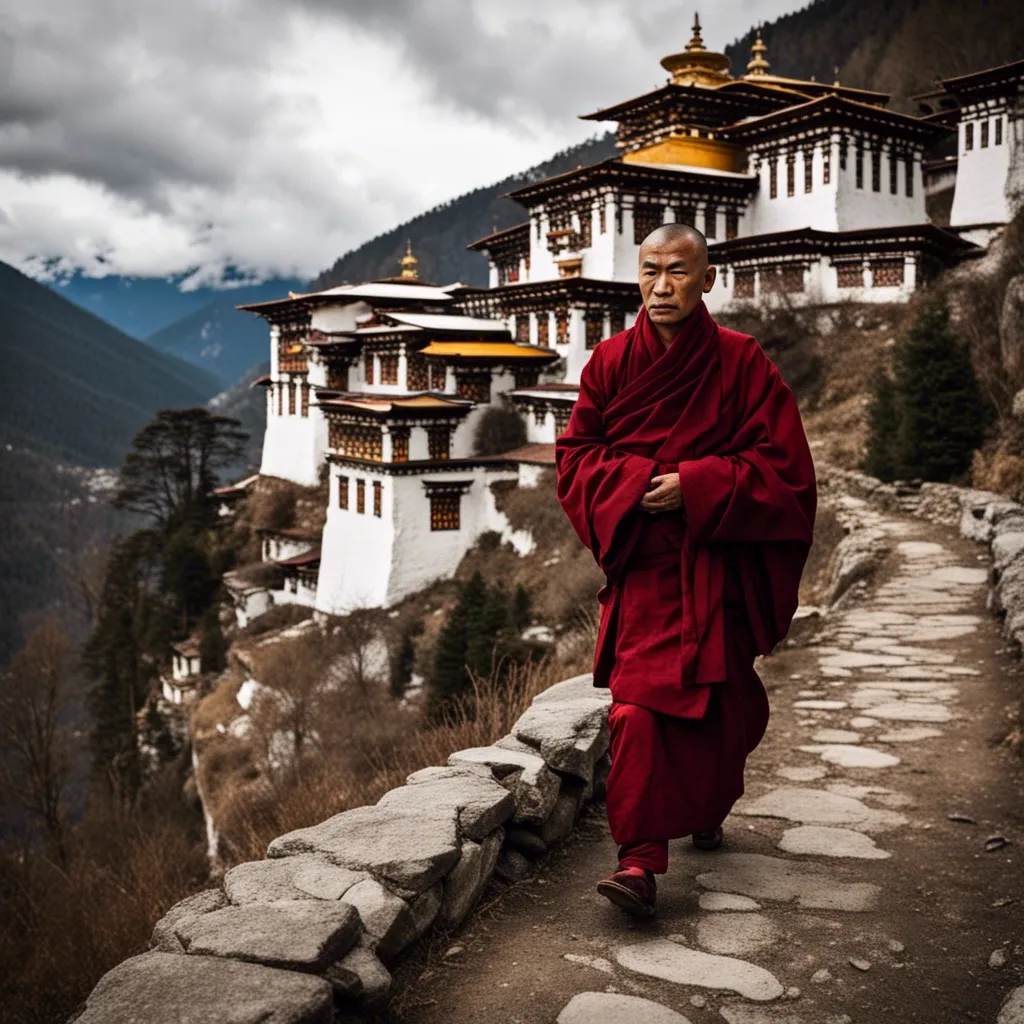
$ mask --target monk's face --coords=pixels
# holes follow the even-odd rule
[[[644,304],[652,323],[667,327],[680,323],[697,307],[703,294],[711,290],[715,280],[716,269],[710,266],[698,243],[693,239],[682,237],[666,241],[651,240],[643,243],[639,256],[639,284]]]

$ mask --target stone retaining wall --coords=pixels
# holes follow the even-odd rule
[[[241,864],[226,872],[222,886],[193,895],[173,906],[154,928],[150,950],[125,961],[102,977],[74,1019],[79,1024],[117,1024],[144,1020],[149,1024],[248,1024],[325,1024],[347,1020],[346,1010],[381,1002],[391,988],[391,970],[403,951],[432,928],[455,929],[470,912],[493,875],[514,882],[529,873],[532,861],[569,835],[584,804],[602,798],[608,767],[608,690],[594,688],[589,673],[557,684],[536,697],[508,734],[491,746],[455,752],[444,767],[422,768],[372,806],[356,808],[272,840],[265,860]]]

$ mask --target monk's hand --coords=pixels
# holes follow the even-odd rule
[[[680,478],[678,472],[652,476],[651,483],[652,487],[643,497],[640,504],[641,508],[649,512],[661,512],[675,510],[682,507],[682,502],[680,486]]]

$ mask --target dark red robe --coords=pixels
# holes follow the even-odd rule
[[[741,793],[744,759],[760,740],[767,723],[767,699],[752,666],[754,655],[767,653],[785,636],[797,606],[800,577],[812,539],[817,494],[813,464],[793,395],[754,338],[717,326],[702,301],[666,350],[643,308],[633,327],[599,344],[581,375],[579,396],[565,433],[556,440],[557,495],[578,536],[592,551],[607,580],[598,595],[601,615],[594,660],[594,685],[612,687],[612,772],[608,784],[608,810],[614,839],[620,843],[681,836],[719,824]],[[639,506],[654,474],[679,472],[683,509],[651,515]]]

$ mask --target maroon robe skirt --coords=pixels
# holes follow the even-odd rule
[[[768,723],[768,698],[754,667],[754,640],[746,619],[739,586],[730,578],[725,594],[727,633],[727,680],[704,687],[682,685],[682,594],[680,556],[684,525],[678,513],[653,515],[622,583],[610,686],[613,702],[609,710],[611,769],[607,784],[606,804],[612,838],[618,844],[678,838],[715,827],[723,821],[742,792],[745,759],[762,739]]]

